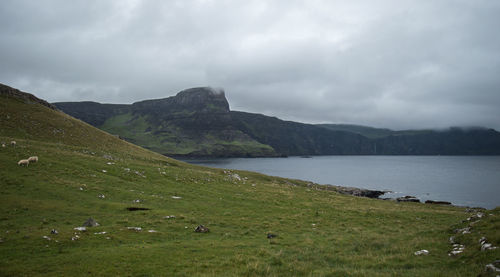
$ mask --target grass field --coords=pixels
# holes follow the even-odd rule
[[[485,265],[499,258],[499,249],[480,251],[479,239],[484,236],[495,246],[500,246],[500,209],[484,211],[485,216],[476,221],[465,220],[479,211],[464,208],[386,201],[342,195],[307,182],[267,176],[250,172],[205,168],[180,162],[132,145],[61,113],[36,104],[27,104],[12,98],[0,97],[0,143],[15,140],[18,144],[0,149],[0,276],[228,276],[467,276],[488,275],[484,271]],[[449,257],[452,246],[449,241],[450,236],[465,247],[464,253]],[[101,224],[97,227],[89,227],[85,232],[73,230],[85,222],[90,216]],[[18,166],[16,161],[33,155],[39,156],[39,162],[26,167]],[[195,233],[194,229],[201,224],[211,229],[209,233]],[[471,226],[471,233],[457,234],[453,230]],[[414,252],[423,249],[429,250],[429,255],[415,256]],[[130,207],[145,208],[150,210],[128,211]],[[141,231],[130,230],[126,227],[141,227]],[[275,238],[267,239],[267,233],[276,234]],[[59,234],[50,234],[54,228]]]

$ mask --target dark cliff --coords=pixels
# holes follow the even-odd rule
[[[58,108],[71,115],[111,133],[116,134],[134,143],[166,155],[225,157],[242,157],[304,155],[500,155],[500,133],[490,129],[472,129],[468,130],[456,128],[441,131],[423,130],[396,131],[351,125],[314,125],[281,120],[277,118],[263,115],[235,111],[231,111],[223,91],[207,87],[185,89],[174,96],[161,99],[140,101],[129,105],[101,104],[93,102],[54,103]]]

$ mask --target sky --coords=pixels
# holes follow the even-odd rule
[[[482,126],[500,129],[500,0],[352,0],[346,1],[322,0],[229,1],[191,0],[119,0],[115,1],[97,0],[1,0],[0,5],[0,82],[33,94],[50,102],[89,100],[104,103],[132,103],[136,101],[169,97],[184,89],[201,86],[223,87],[232,110],[261,113],[283,119],[309,123],[348,123],[396,129],[443,128],[450,126]]]

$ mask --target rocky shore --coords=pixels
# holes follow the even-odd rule
[[[373,190],[350,187],[334,186],[332,186],[336,188],[338,193],[349,195],[371,198],[378,198],[382,195],[389,192],[390,191],[385,191]]]

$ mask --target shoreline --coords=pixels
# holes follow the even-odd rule
[[[442,156],[404,156],[364,156],[367,158],[356,156],[314,156],[310,157],[294,156],[289,159],[276,159],[216,158],[208,159],[184,158],[179,160],[192,164],[217,168],[251,171],[273,176],[295,179],[318,184],[323,184],[340,193],[358,196],[376,198],[383,200],[403,202],[418,202],[430,204],[452,205],[458,207],[479,207],[485,209],[494,209],[500,205],[489,197],[483,198],[477,193],[479,188],[483,187],[494,194],[498,189],[491,185],[491,180],[498,174],[482,170],[498,165],[497,158],[492,157],[450,156],[446,157]],[[462,170],[458,172],[449,170],[444,172],[439,168],[443,165],[469,165],[472,161],[477,166],[477,160],[487,166],[469,169],[459,166]],[[461,178],[471,176],[463,172],[475,173],[485,171],[484,180],[480,179]],[[421,176],[434,176],[421,179]],[[423,164],[423,168],[417,167]]]

